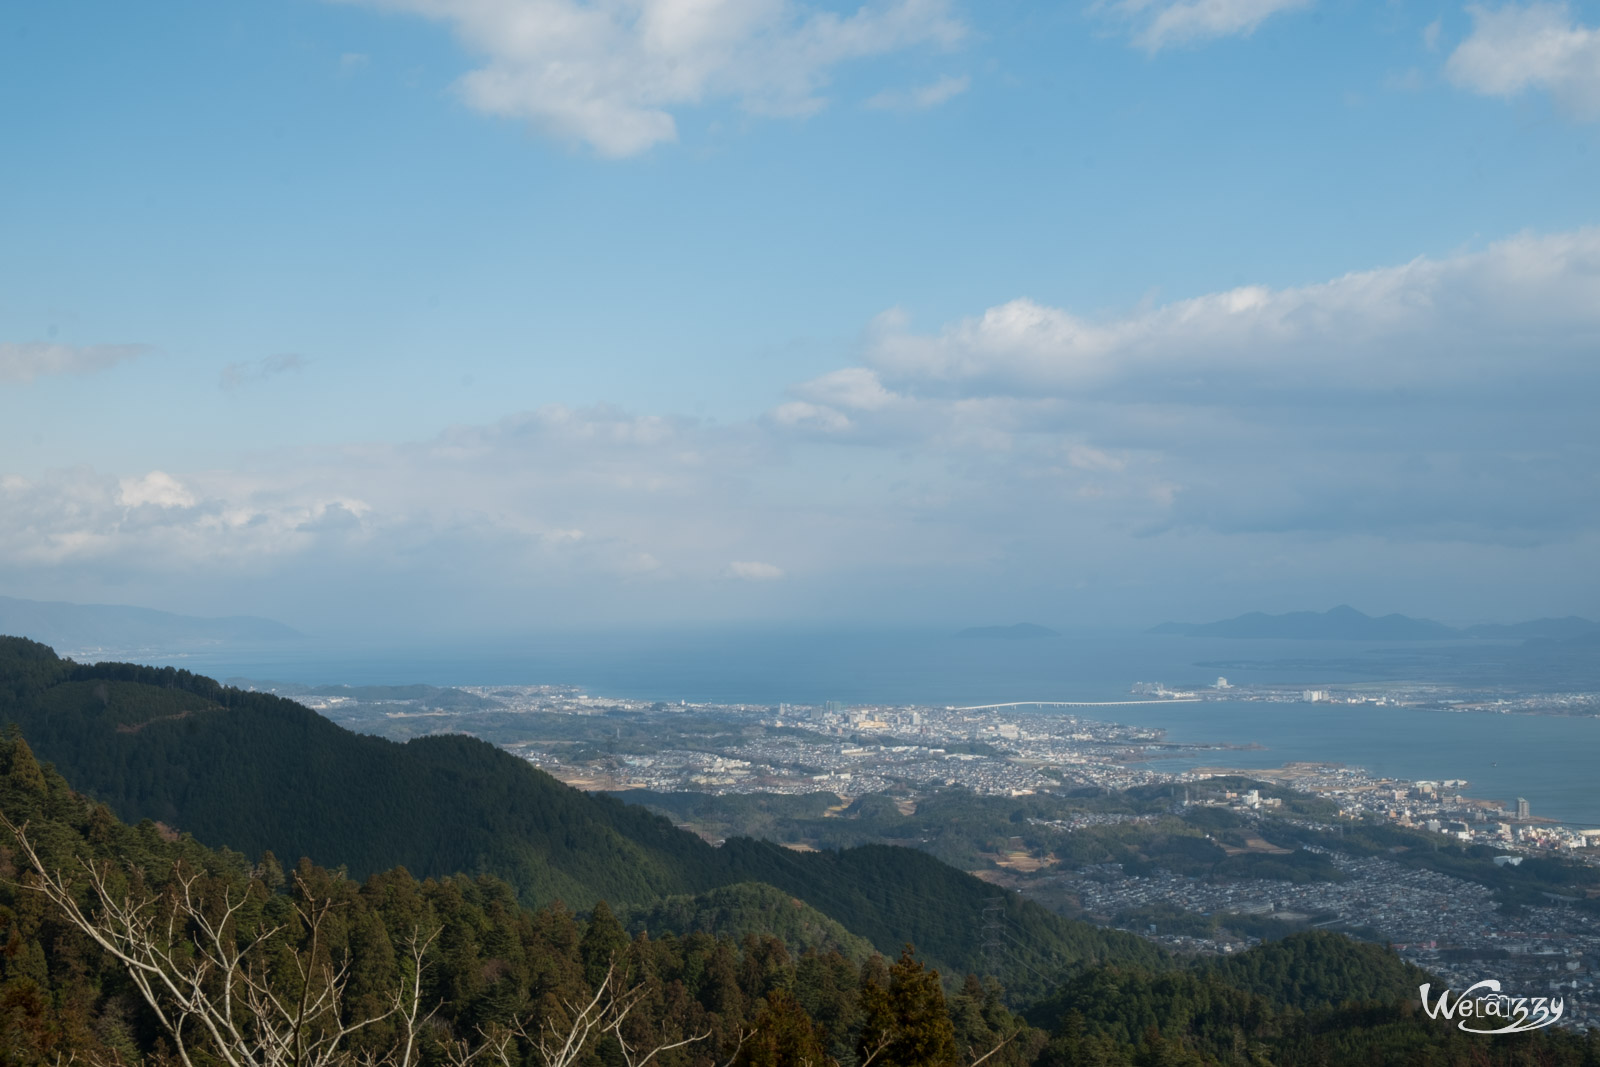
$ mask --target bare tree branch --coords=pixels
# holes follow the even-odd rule
[[[345,1014],[349,963],[325,960],[324,926],[334,901],[318,897],[298,876],[296,910],[305,931],[300,943],[289,946],[296,980],[291,992],[272,979],[269,954],[290,931],[282,923],[247,932],[239,930],[240,913],[249,901],[249,888],[206,893],[201,874],[175,864],[165,892],[142,888],[142,873],[130,870],[126,888],[118,890],[111,865],[75,858],[91,903],[81,906],[73,876],[46,865],[26,831],[0,812],[0,824],[15,838],[29,869],[21,887],[41,894],[69,923],[120,964],[172,1043],[182,1067],[196,1067],[195,1055],[203,1048],[205,1061],[243,1067],[414,1067],[419,1030],[433,1015],[421,1011],[424,957],[440,931],[413,930],[406,944],[410,968],[381,1011],[351,1018]],[[400,1037],[385,1050],[354,1052],[350,1036],[392,1017],[400,1019]]]
[[[29,869],[22,887],[39,893],[68,921],[122,967],[172,1042],[182,1067],[217,1064],[227,1067],[417,1067],[419,1041],[437,1009],[423,1011],[423,981],[428,951],[442,931],[414,929],[404,943],[404,971],[381,1009],[351,1017],[348,1012],[349,958],[336,961],[329,956],[327,923],[336,903],[295,875],[294,923],[240,929],[251,887],[211,887],[203,875],[176,863],[163,890],[149,888],[137,868],[124,872],[77,857],[72,877],[44,862],[27,832],[0,812],[0,824],[15,838]],[[658,1055],[710,1038],[711,1031],[644,1047],[624,1036],[623,1026],[647,993],[643,983],[625,989],[615,959],[587,1000],[562,1002],[562,1011],[532,1027],[526,1019],[478,1032],[476,1039],[440,1042],[441,1053],[450,1067],[468,1067],[480,1063],[521,1067],[523,1047],[531,1050],[542,1067],[572,1067],[600,1035],[613,1034],[627,1067],[650,1067]],[[351,1037],[392,1018],[399,1033],[387,1047],[355,1049]],[[292,977],[287,982],[274,975],[273,966],[286,953]],[[741,1029],[734,1057],[754,1031]],[[84,906],[75,875],[90,892]]]
[[[974,1059],[966,1067],[976,1067],[1003,1049],[1015,1037],[1017,1032],[1015,1031],[1008,1035],[988,1051]]]

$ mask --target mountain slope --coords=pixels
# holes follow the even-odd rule
[[[1347,605],[1341,605],[1322,613],[1305,611],[1273,615],[1260,612],[1252,612],[1231,619],[1205,624],[1166,623],[1154,628],[1152,632],[1201,637],[1272,639],[1311,639],[1397,641],[1447,639],[1461,636],[1459,631],[1438,622],[1395,614],[1378,617],[1369,616]]]
[[[488,743],[461,736],[428,737],[401,744],[350,732],[290,700],[232,689],[188,672],[123,664],[82,665],[58,659],[47,646],[0,637],[0,720],[16,723],[40,757],[54,763],[74,787],[104,802],[126,821],[153,818],[187,831],[206,844],[346,867],[358,878],[401,865],[420,877],[489,873],[510,882],[526,904],[558,900],[585,909],[601,898],[626,908],[742,882],[765,882],[803,900],[889,954],[909,940],[952,971],[983,970],[983,908],[997,891],[969,875],[909,849],[873,847],[800,855],[768,842],[737,839],[717,849],[640,807],[576,791]],[[1009,893],[1001,896],[1007,934],[1027,946],[1026,961],[1012,960],[1000,976],[1016,989],[1034,983],[1033,974],[1095,958],[1155,962],[1161,955],[1139,938],[1062,919]]]
[[[495,871],[518,887],[524,898],[538,903],[559,897],[584,907],[602,896],[626,904],[711,887],[700,873],[704,848],[664,820],[611,800],[584,797],[491,745],[459,736],[428,738],[404,745],[347,731],[302,706],[276,697],[228,689],[188,672],[120,664],[78,665],[36,658],[47,674],[18,693],[15,685],[0,688],[0,717],[18,724],[40,757],[54,762],[75,787],[102,800],[126,821],[153,818],[190,832],[208,844],[347,867],[357,878],[400,865],[422,876]]]
[[[1593,640],[1600,635],[1600,623],[1576,616],[1538,619],[1516,624],[1479,624],[1458,629],[1435,621],[1394,614],[1373,618],[1345,604],[1322,613],[1305,611],[1273,615],[1255,611],[1226,620],[1202,624],[1166,622],[1152,628],[1149,633],[1188,636],[1254,639],[1310,639],[1388,641],[1443,640],[1467,638],[1509,640]]]
[[[301,633],[273,620],[255,617],[201,618],[123,605],[90,605],[61,602],[45,602],[0,596],[0,633],[21,634],[48,644],[78,649],[151,650],[233,643],[264,643],[302,638]]]
[[[663,932],[682,934],[701,932],[743,940],[747,935],[776,937],[797,957],[809,952],[836,952],[859,965],[875,952],[871,943],[792,895],[767,884],[752,882],[721,887],[699,895],[669,897],[653,906],[634,910],[627,915],[627,927],[659,937]]]

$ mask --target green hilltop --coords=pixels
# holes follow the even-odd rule
[[[757,881],[720,887],[701,894],[669,897],[653,905],[632,910],[625,918],[629,930],[647,934],[700,932],[736,938],[770,936],[780,939],[792,953],[837,953],[859,965],[877,952],[871,943],[804,902],[772,886]]]

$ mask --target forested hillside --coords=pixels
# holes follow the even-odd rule
[[[672,905],[632,934],[602,905],[585,920],[561,905],[528,910],[505,883],[487,876],[418,880],[398,869],[357,882],[304,862],[287,872],[271,855],[256,861],[164,832],[150,821],[132,828],[69,787],[15,736],[0,738],[0,813],[21,833],[0,832],[0,1067],[39,1067],[98,1062],[148,1067],[174,1062],[176,1032],[191,1063],[217,1063],[217,1033],[198,1022],[227,1008],[232,982],[200,981],[179,1024],[176,998],[156,984],[153,1008],[120,964],[90,941],[86,930],[154,948],[158,966],[182,977],[211,955],[274,964],[250,974],[278,997],[282,1010],[238,1011],[230,1019],[242,1046],[260,1051],[264,1033],[302,1033],[307,1060],[335,1067],[404,1062],[420,1067],[476,1062],[575,1067],[820,1067],[1013,1067],[1408,1064],[1436,1067],[1593,1067],[1595,1042],[1550,1029],[1499,1039],[1461,1033],[1418,1012],[1405,987],[1415,976],[1389,952],[1315,934],[1259,948],[1219,965],[1183,969],[1101,964],[1078,973],[1024,1019],[1008,1010],[996,984],[933,973],[910,951],[856,961],[830,950],[793,952],[777,937],[751,930],[738,939],[673,931]],[[124,900],[177,926],[106,923],[108,907]],[[200,936],[227,903],[234,909],[215,943]],[[571,1055],[551,1059],[549,1037],[578,1034]],[[97,880],[109,889],[103,899],[87,889]]]
[[[404,745],[346,731],[299,704],[272,696],[233,689],[188,672],[123,664],[80,665],[58,659],[47,647],[16,639],[0,639],[0,720],[17,723],[40,758],[54,763],[75,787],[103,801],[125,820],[150,818],[194,834],[199,840],[256,855],[263,851],[348,869],[356,878],[401,865],[421,876],[492,871],[515,885],[525,902],[540,903],[559,898],[582,908],[601,898],[624,904],[649,902],[669,893],[696,892],[716,884],[707,868],[708,846],[640,808],[576,792],[495,747],[464,737],[425,738]]]
[[[702,894],[669,897],[654,905],[635,909],[626,915],[625,923],[632,932],[671,931],[682,933],[702,932],[741,938],[747,935],[778,937],[792,952],[836,952],[855,962],[863,962],[875,952],[873,945],[793,895],[763,883],[749,882],[720,887]]]
[[[419,877],[490,874],[510,883],[525,906],[560,902],[585,911],[602,898],[621,909],[655,906],[662,899],[744,882],[764,882],[808,904],[887,953],[910,940],[946,969],[996,973],[1012,990],[1039,989],[1064,970],[1095,960],[1156,963],[1161,954],[1141,938],[1063,919],[916,851],[880,846],[802,854],[765,842],[737,838],[717,849],[641,807],[576,791],[496,747],[465,737],[428,737],[401,744],[353,733],[286,699],[230,688],[188,672],[123,664],[82,665],[59,659],[45,645],[0,637],[0,720],[16,724],[40,758],[52,762],[72,784],[128,820],[155,819],[211,845],[343,867],[356,879],[401,866]],[[1012,948],[990,960],[984,952],[984,907],[1000,901],[997,932]]]

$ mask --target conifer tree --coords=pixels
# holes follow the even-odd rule
[[[861,992],[865,1023],[858,1047],[858,1067],[957,1067],[954,1033],[937,971],[927,969],[915,957],[913,946],[906,945],[899,959],[889,968],[887,988],[869,974]]]
[[[779,988],[766,996],[756,1016],[753,1034],[741,1051],[737,1067],[825,1067],[829,1062],[823,1042],[813,1022],[792,992]]]
[[[583,963],[586,979],[591,986],[597,986],[614,962],[620,962],[630,943],[627,933],[606,902],[601,900],[595,906],[580,944],[580,956]]]

